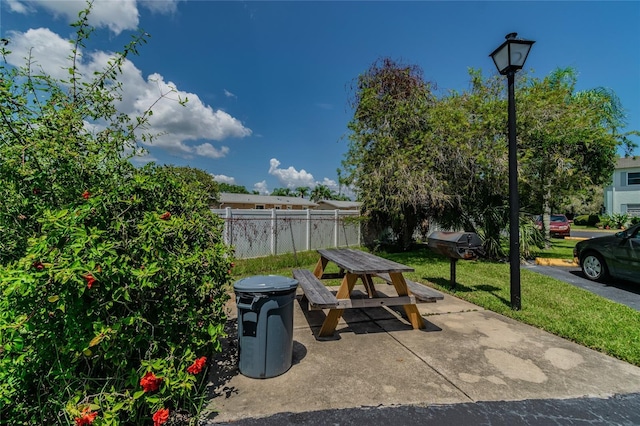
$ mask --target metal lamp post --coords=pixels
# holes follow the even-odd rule
[[[517,33],[510,33],[505,37],[506,41],[490,54],[500,74],[507,76],[508,84],[508,139],[509,153],[508,157],[509,167],[509,189],[510,223],[509,231],[510,235],[510,282],[511,304],[512,309],[521,310],[519,230],[519,207],[516,134],[516,119],[514,85],[515,72],[523,67],[534,41],[517,39]]]

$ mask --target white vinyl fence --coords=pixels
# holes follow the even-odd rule
[[[224,241],[235,248],[235,254],[237,258],[249,258],[334,247],[356,246],[360,245],[360,225],[356,219],[360,216],[358,211],[352,210],[327,210],[235,209],[211,209],[225,220]]]

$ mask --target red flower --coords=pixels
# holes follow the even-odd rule
[[[91,425],[97,416],[98,412],[91,412],[89,406],[82,411],[81,416],[82,417],[77,417],[75,418],[76,426]]]
[[[87,281],[87,286],[90,290],[92,287],[92,286],[96,281],[96,280],[91,273],[88,274],[82,277]]]
[[[160,218],[160,219],[165,220],[169,219],[171,217],[171,213],[167,211],[161,215]]]
[[[163,409],[160,409],[154,414],[152,418],[154,422],[154,426],[159,426],[163,424],[168,421],[169,415],[169,409],[165,408],[161,408]]]
[[[35,269],[42,270],[44,267],[44,265],[39,261],[32,263],[32,267],[37,268]]]
[[[89,199],[91,194],[90,193],[88,190],[86,190],[82,193],[82,197],[85,199]]]
[[[207,358],[206,357],[203,357],[196,359],[192,365],[187,368],[187,372],[188,372],[195,375],[200,373],[204,367],[206,363]]]
[[[156,377],[153,372],[147,372],[144,377],[140,380],[140,384],[143,388],[145,392],[152,392],[158,390],[160,385],[163,380],[161,377]]]

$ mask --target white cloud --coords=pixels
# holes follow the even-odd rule
[[[303,169],[299,171],[291,166],[286,169],[279,168],[281,163],[273,157],[270,162],[269,174],[275,176],[279,182],[289,188],[304,187],[311,187],[315,186],[314,176]]]
[[[139,12],[138,5],[142,5],[154,13],[169,14],[175,13],[177,9],[177,3],[181,0],[93,0],[93,5],[88,17],[89,24],[98,28],[104,27],[117,35],[126,30],[136,30],[139,25]],[[87,7],[86,0],[8,0],[9,9],[13,12],[24,14],[35,12],[39,7],[48,10],[56,17],[72,22],[78,20],[78,13]]]
[[[195,147],[196,153],[200,156],[212,158],[221,158],[225,156],[229,151],[229,147],[223,146],[218,150],[209,143],[205,143]]]
[[[8,32],[10,43],[9,48],[13,53],[7,56],[7,61],[14,66],[24,66],[24,59],[31,53],[33,58],[32,65],[38,69],[42,68],[46,73],[57,79],[68,78],[69,75],[65,68],[68,68],[70,64],[68,57],[70,53],[69,47],[69,43],[48,29],[44,28],[30,29],[24,33],[12,31]]]
[[[216,182],[225,183],[232,185],[236,184],[235,178],[224,175],[216,175],[212,174],[213,177]]]
[[[322,182],[316,182],[316,185],[313,186],[322,185],[327,186],[328,188],[337,193],[339,189],[339,187],[338,183],[334,180],[325,177]]]
[[[303,169],[299,171],[291,166],[286,169],[281,169],[279,160],[272,158],[270,161],[270,165],[269,174],[277,178],[281,185],[293,189],[299,187],[306,187],[313,188],[319,185],[327,186],[330,190],[336,193],[342,192],[341,193],[355,199],[355,193],[352,188],[346,187],[340,187],[337,181],[326,177],[321,181],[316,181],[312,175]],[[264,185],[266,189],[266,183],[263,181]],[[257,187],[257,183],[254,187]]]
[[[257,191],[261,195],[268,195],[271,193],[269,192],[267,184],[265,180],[262,181],[254,184],[254,185],[253,189]]]
[[[139,20],[139,14],[136,0],[94,0],[92,9],[88,17],[89,24],[98,27],[104,27],[108,28],[116,35],[125,30],[132,30],[138,28]],[[10,3],[11,10],[21,13],[28,13],[35,12],[38,7],[43,8],[53,13],[54,17],[65,19],[69,22],[78,20],[78,13],[88,6],[85,0],[12,0]]]
[[[24,3],[20,1],[16,0],[8,0],[7,3],[9,7],[10,11],[23,14],[26,14],[30,12],[30,8]]]
[[[224,93],[226,97],[230,97],[238,99],[237,98],[237,96],[233,93],[229,91],[226,89],[224,89]]]
[[[225,111],[215,110],[203,103],[196,94],[178,90],[173,82],[165,82],[163,77],[158,74],[153,74],[148,77],[146,82],[138,84],[135,90],[139,90],[133,102],[134,112],[140,114],[156,102],[159,96],[167,96],[162,102],[156,103],[153,107],[153,114],[149,119],[149,123],[155,131],[163,133],[153,144],[187,157],[194,153],[198,155],[214,158],[224,157],[229,151],[228,147],[215,148],[210,144],[206,143],[193,148],[183,142],[203,139],[219,141],[231,137],[241,138],[251,135],[252,131]],[[185,106],[179,104],[178,99],[189,99]]]
[[[217,148],[207,141],[218,141],[233,137],[241,138],[251,135],[252,131],[225,111],[215,110],[210,106],[203,103],[196,94],[179,90],[174,83],[165,81],[163,76],[157,73],[152,74],[145,80],[140,70],[129,60],[125,60],[121,67],[122,72],[118,79],[122,86],[122,99],[116,104],[119,111],[132,116],[139,116],[152,107],[153,115],[149,118],[147,132],[156,135],[153,145],[185,158],[190,158],[196,155],[211,158],[220,158],[228,155],[229,147],[224,146]],[[70,43],[48,29],[29,29],[26,33],[10,32],[12,54],[7,57],[10,64],[16,66],[24,65],[24,58],[31,52],[35,65],[54,78],[61,79],[68,78]],[[80,52],[80,59],[77,64],[80,74],[90,77],[94,72],[102,70],[107,66],[111,53],[97,51],[88,53]],[[185,107],[178,103],[180,99],[189,99]],[[195,147],[188,143],[194,141],[200,141]]]
[[[139,0],[139,3],[151,11],[156,13],[167,14],[174,14],[177,10],[177,3],[180,1],[187,1],[185,0]]]

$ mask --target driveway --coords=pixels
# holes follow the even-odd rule
[[[634,284],[626,281],[613,278],[609,278],[607,282],[594,282],[586,279],[580,268],[575,266],[562,267],[558,266],[523,265],[523,268],[552,277],[592,292],[606,298],[630,307],[633,309],[640,311],[640,285]]]

